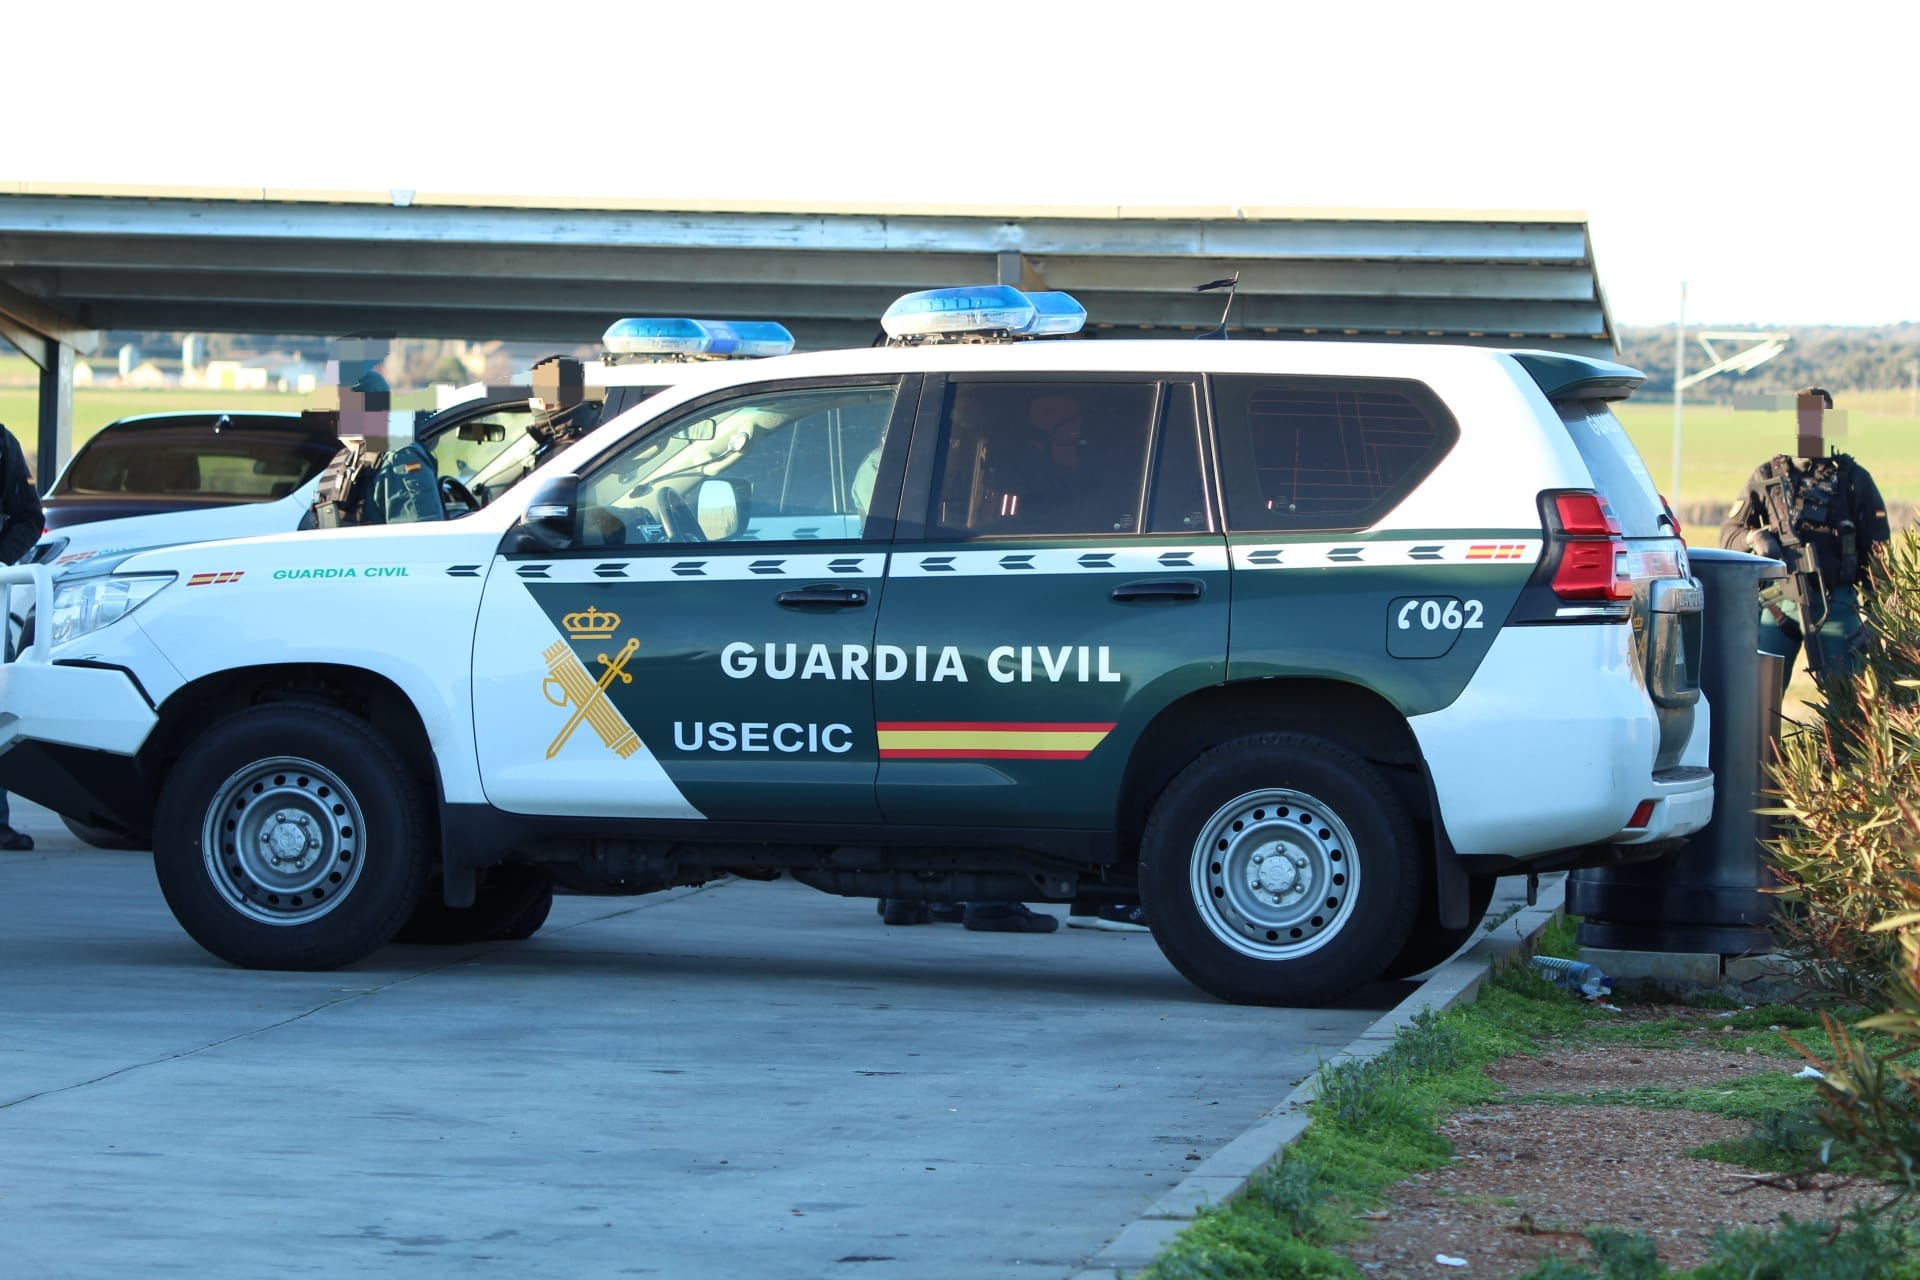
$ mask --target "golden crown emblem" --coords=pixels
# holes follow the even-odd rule
[[[575,640],[603,639],[612,636],[620,625],[621,619],[617,613],[599,611],[595,606],[586,610],[567,614],[562,619],[562,628]]]

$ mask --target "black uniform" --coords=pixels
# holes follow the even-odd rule
[[[44,515],[40,499],[20,445],[12,433],[0,424],[0,563],[14,564],[33,547],[43,532]],[[25,833],[15,832],[10,825],[10,811],[5,792],[0,790],[0,850],[31,850],[34,842]]]
[[[1801,642],[1806,639],[1809,663],[1822,677],[1844,671],[1865,639],[1859,612],[1858,587],[1871,585],[1877,549],[1891,538],[1885,503],[1870,473],[1843,453],[1820,458],[1798,459],[1777,456],[1755,469],[1721,527],[1721,546],[1780,559],[1789,567],[1789,578],[1762,593],[1761,650],[1786,657],[1789,680]]]

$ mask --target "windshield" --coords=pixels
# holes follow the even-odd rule
[[[338,443],[315,433],[229,426],[216,432],[211,423],[104,430],[76,454],[56,493],[63,495],[108,495],[183,496],[263,502],[287,495],[317,475],[332,458]]]
[[[535,445],[528,437],[528,429],[537,416],[531,407],[523,403],[497,407],[440,433],[429,445],[438,477],[457,479],[473,489],[504,469],[503,459],[510,455],[529,455]]]

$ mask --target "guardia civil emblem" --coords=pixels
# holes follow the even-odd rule
[[[557,642],[543,652],[550,672],[541,685],[544,697],[555,707],[571,707],[573,711],[547,749],[546,758],[555,758],[583,722],[622,760],[634,754],[641,745],[636,732],[606,694],[613,682],[631,683],[633,677],[624,669],[641,644],[630,636],[616,653],[600,652],[594,660],[603,669],[596,680],[565,641]],[[619,614],[591,608],[563,616],[561,626],[575,641],[614,641],[621,619]]]

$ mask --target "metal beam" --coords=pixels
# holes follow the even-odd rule
[[[82,354],[91,354],[98,349],[100,338],[98,332],[87,328],[49,304],[45,299],[26,293],[0,279],[0,315],[46,338],[72,347]]]
[[[0,338],[10,343],[39,368],[46,367],[48,342],[43,336],[12,321],[4,314],[0,314]]]
[[[478,208],[41,196],[0,194],[0,232],[118,237],[169,236],[209,240],[334,241],[372,243],[691,248],[750,247],[785,250],[1069,253],[1232,258],[1249,261],[1332,258],[1588,262],[1585,225],[1579,223],[1433,222],[1303,217],[1228,219],[1169,217],[1109,218],[936,215],[804,214]]]

